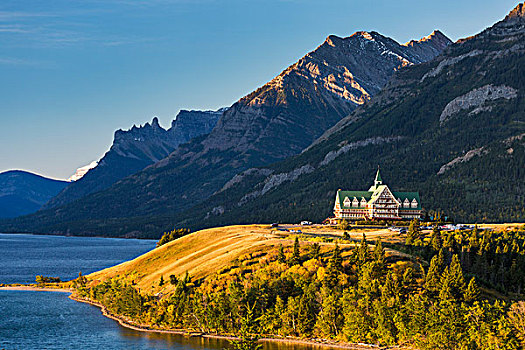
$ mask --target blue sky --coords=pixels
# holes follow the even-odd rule
[[[168,127],[179,109],[214,109],[229,105],[275,76],[288,66],[323,42],[329,34],[347,36],[358,30],[375,30],[400,42],[417,39],[439,29],[454,40],[474,34],[501,19],[516,5],[517,1],[497,0],[387,1],[237,0],[1,0],[0,5],[0,172],[9,169],[23,169],[56,178],[68,178],[75,169],[101,157],[109,147],[116,129],[128,129],[134,124],[143,124],[158,115],[161,125]]]

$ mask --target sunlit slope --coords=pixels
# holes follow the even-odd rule
[[[334,228],[320,225],[304,227],[287,225],[291,232],[277,230],[269,225],[235,225],[201,230],[173,241],[140,256],[133,260],[99,271],[86,277],[94,283],[102,282],[114,277],[122,278],[129,282],[137,285],[140,289],[151,293],[160,292],[170,292],[174,287],[170,282],[170,275],[174,275],[178,278],[184,278],[187,271],[193,281],[236,267],[245,263],[249,260],[250,264],[254,264],[266,254],[273,255],[277,254],[280,244],[284,247],[287,256],[291,254],[293,244],[296,236],[300,239],[301,254],[307,254],[308,246],[316,242],[320,244],[322,254],[329,254],[334,248],[337,240],[344,256],[348,255],[365,234],[370,242],[370,248],[374,247],[373,242],[379,238],[386,243],[398,243],[405,240],[398,233],[383,229],[352,228],[349,232],[349,241],[341,241],[343,231]],[[396,255],[404,258],[408,255],[386,248],[387,255]],[[160,285],[161,276],[165,284]],[[302,229],[302,233],[292,231]]]
[[[166,288],[170,290],[169,279],[170,274],[182,278],[187,271],[194,279],[199,279],[215,273],[221,269],[230,265],[237,257],[257,251],[261,252],[281,243],[287,245],[287,241],[279,238],[271,230],[268,225],[247,225],[243,226],[231,226],[208,229],[199,231],[178,239],[153,250],[133,260],[94,273],[88,276],[89,279],[101,281],[118,276],[126,276],[132,280],[142,289],[148,289],[154,286],[158,286],[161,276],[166,282]]]

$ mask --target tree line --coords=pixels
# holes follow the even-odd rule
[[[413,224],[409,231],[413,243],[403,246],[407,251],[412,250],[418,258],[408,259],[396,254],[387,254],[380,239],[371,245],[364,236],[355,248],[351,244],[331,245],[295,241],[291,247],[279,246],[268,252],[252,253],[237,260],[232,266],[202,280],[194,280],[190,275],[162,278],[159,284],[170,283],[171,292],[164,295],[151,295],[139,290],[131,279],[115,278],[93,286],[85,282],[77,284],[79,295],[104,303],[111,312],[128,317],[136,322],[160,328],[183,329],[222,334],[240,334],[242,342],[235,347],[246,349],[255,346],[259,335],[333,339],[349,342],[385,345],[410,345],[423,349],[519,349],[525,345],[525,308],[523,302],[511,302],[509,298],[497,298],[485,288],[493,271],[482,271],[468,255],[481,253],[488,266],[512,265],[517,256],[523,256],[523,231],[500,233],[481,232],[476,230],[458,232],[453,234],[436,232],[430,237],[423,237]],[[496,274],[503,291],[518,293],[511,274],[505,278]]]

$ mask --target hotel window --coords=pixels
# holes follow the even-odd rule
[[[418,204],[418,203],[415,198],[414,198],[412,202],[411,203],[411,207],[413,208],[417,208]]]
[[[409,208],[410,204],[411,203],[407,200],[409,199],[405,199],[405,201],[403,203],[403,207],[405,208]]]
[[[345,207],[349,207],[350,205],[350,199],[347,197],[345,197],[344,202],[345,203],[343,203]]]
[[[352,202],[352,206],[354,207],[358,207],[358,201],[356,197],[354,197]]]

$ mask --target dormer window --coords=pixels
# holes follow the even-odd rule
[[[406,198],[403,203],[403,207],[405,208],[409,208],[410,207],[410,203],[408,199],[409,198]]]
[[[345,197],[343,204],[345,207],[350,207],[350,199],[347,197]]]
[[[418,203],[416,199],[414,198],[411,203],[411,207],[413,208],[417,208],[418,207]]]
[[[354,197],[352,202],[352,206],[354,207],[358,207],[359,205],[359,203],[356,197]]]
[[[367,203],[366,199],[363,197],[361,199],[360,206],[362,207],[366,207]]]

